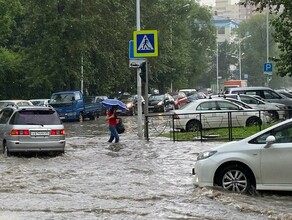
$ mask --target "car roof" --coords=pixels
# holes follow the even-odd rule
[[[29,100],[26,100],[17,99],[13,100],[0,100],[0,102],[21,102],[28,101],[29,103]]]
[[[238,91],[247,90],[245,91],[252,90],[273,90],[271,88],[267,87],[237,87],[233,88],[230,88],[230,91]]]
[[[36,106],[33,105],[29,106],[8,106],[2,109],[2,110],[7,109],[14,109],[19,111],[22,110],[54,110],[54,108],[50,106]]]

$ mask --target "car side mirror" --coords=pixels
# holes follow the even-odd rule
[[[266,140],[266,144],[265,148],[269,148],[271,144],[272,146],[273,142],[274,144],[276,140],[275,137],[275,136],[271,135],[267,137]]]

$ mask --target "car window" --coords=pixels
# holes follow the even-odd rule
[[[252,98],[253,97],[249,97],[241,96],[240,99],[241,97],[241,101],[245,102],[247,104],[258,104],[258,101],[257,100]]]
[[[154,101],[154,100],[159,101],[163,100],[164,99],[164,95],[154,95],[156,96],[151,96],[150,95],[149,100]]]
[[[239,110],[239,107],[236,105],[235,105],[232,103],[222,101],[218,101],[218,106],[220,110]]]
[[[61,122],[56,112],[52,110],[28,110],[24,111],[19,111],[14,114],[10,121],[10,124],[22,125],[33,124],[38,124],[45,125],[43,124],[50,125],[57,125],[61,124]]]
[[[281,98],[278,94],[273,91],[265,90],[264,93],[264,98],[267,99],[281,99]]]
[[[216,110],[216,105],[215,101],[211,101],[213,102],[204,102],[199,105],[198,104],[197,110],[204,110],[202,111],[211,110]]]
[[[13,112],[13,110],[11,109],[5,109],[1,111],[0,114],[0,124],[6,124],[11,116]]]
[[[266,138],[271,135],[273,135],[275,138],[275,143],[291,143],[292,141],[292,123],[290,123],[290,124],[279,127],[268,132],[263,134],[260,136],[252,140],[251,143],[261,144],[265,144],[266,142]]]

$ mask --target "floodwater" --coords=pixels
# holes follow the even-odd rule
[[[167,138],[151,137],[149,142],[141,140],[137,137],[136,117],[124,117],[124,121],[127,131],[120,136],[120,144],[107,144],[108,132],[102,117],[95,121],[64,123],[68,134],[65,154],[61,156],[36,156],[28,157],[23,156],[1,157],[0,166],[0,220],[5,219],[21,220],[34,219],[80,219],[84,220],[101,219],[206,219],[234,219],[238,220],[265,219],[292,219],[292,193],[262,192],[252,196],[227,192],[219,189],[209,188],[198,188],[194,186],[191,171],[196,156],[200,151],[209,149],[217,144],[215,143],[185,142],[173,142]]]

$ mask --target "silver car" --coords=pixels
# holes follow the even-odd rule
[[[0,110],[0,146],[2,149],[4,154],[9,155],[16,152],[45,152],[64,153],[65,145],[65,131],[64,126],[58,116],[57,112],[52,107],[40,106],[10,106]]]

